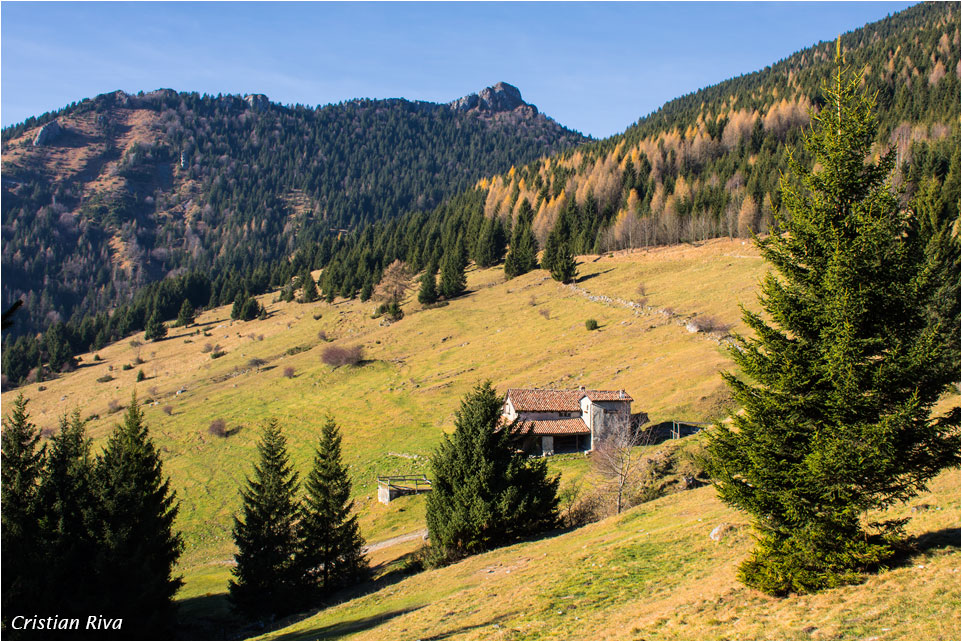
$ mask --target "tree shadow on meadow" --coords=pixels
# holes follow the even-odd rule
[[[616,268],[610,268],[608,269],[599,271],[599,272],[581,275],[573,280],[573,283],[581,283],[588,280],[607,273],[612,271]]]
[[[395,618],[419,610],[423,605],[385,612],[367,617],[348,620],[325,626],[290,633],[278,637],[279,640],[326,640],[343,638],[345,636],[368,630]]]

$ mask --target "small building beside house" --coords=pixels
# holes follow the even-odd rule
[[[558,453],[586,452],[592,451],[607,429],[621,422],[631,422],[631,403],[633,399],[623,390],[591,390],[583,388],[560,390],[516,388],[508,390],[502,411],[502,421],[505,425],[516,421],[514,431],[525,435],[522,444],[523,450],[533,455],[550,455]]]

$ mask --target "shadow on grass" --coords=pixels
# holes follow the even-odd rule
[[[327,640],[341,638],[345,636],[365,631],[402,615],[416,611],[423,607],[423,605],[399,610],[389,611],[368,617],[349,620],[325,626],[294,632],[280,636],[276,639],[285,640]]]
[[[485,627],[493,625],[499,625],[502,620],[516,616],[519,612],[515,611],[488,620],[481,623],[463,626],[446,630],[440,633],[427,637],[422,639],[427,640],[456,639],[479,639],[479,637],[470,635],[469,634]]]
[[[178,624],[176,635],[177,640],[239,639],[246,623],[231,611],[227,593],[223,592],[190,598],[178,601]]]
[[[577,277],[579,278],[574,279],[573,283],[581,283],[588,280],[596,277],[606,273],[614,271],[615,268],[608,268],[610,269],[600,271],[596,273],[588,274]]]
[[[960,549],[962,545],[962,529],[955,527],[950,527],[907,538],[903,546],[890,561],[893,566],[902,566],[911,564],[913,556],[939,549]]]

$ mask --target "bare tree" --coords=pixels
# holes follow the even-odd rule
[[[644,472],[645,461],[636,448],[650,444],[652,431],[644,431],[627,415],[619,415],[607,414],[605,418],[603,431],[600,435],[591,458],[592,468],[599,479],[599,490],[616,498],[616,515],[620,513],[625,506],[628,495]]]
[[[397,258],[389,266],[385,268],[376,290],[376,296],[381,300],[389,302],[399,302],[411,287],[412,273],[407,264]]]

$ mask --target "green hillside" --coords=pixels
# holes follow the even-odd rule
[[[916,550],[861,584],[808,595],[775,599],[745,588],[735,580],[736,568],[753,543],[745,517],[723,506],[708,487],[665,497],[580,529],[504,548],[473,557],[449,567],[370,587],[370,592],[298,620],[258,639],[584,639],[607,640],[788,639],[957,640],[960,634],[959,474],[957,469],[946,471],[932,482],[931,490],[885,516],[911,518],[908,529]]]
[[[295,465],[305,470],[320,426],[328,412],[343,426],[345,459],[351,471],[363,535],[372,542],[423,528],[423,506],[417,502],[380,505],[374,497],[376,474],[421,472],[443,431],[449,430],[460,399],[478,380],[491,379],[501,392],[512,386],[623,388],[635,399],[634,410],[647,412],[652,422],[676,419],[704,421],[725,415],[728,395],[717,373],[731,363],[717,336],[687,331],[683,323],[691,317],[710,315],[738,326],[738,301],[751,302],[763,266],[751,244],[718,240],[700,247],[681,246],[607,257],[584,257],[579,284],[562,287],[540,270],[507,282],[499,268],[469,271],[469,294],[441,308],[423,309],[409,298],[402,321],[386,326],[369,315],[374,304],[346,300],[308,305],[275,301],[275,293],[260,297],[270,315],[263,321],[230,322],[228,306],[199,315],[197,327],[173,328],[161,342],[144,342],[141,334],[82,356],[79,369],[55,379],[22,387],[36,424],[53,428],[60,413],[79,407],[98,448],[134,390],[146,405],[145,413],[182,506],[178,522],[188,546],[180,562],[188,593],[225,591],[233,545],[230,536],[231,516],[239,503],[238,489],[254,460],[258,424],[269,417],[277,417],[288,438]],[[327,345],[363,346],[363,365],[333,368],[323,363],[322,352]],[[209,434],[208,425],[219,418],[240,431],[226,439]],[[638,309],[591,299],[600,296],[645,303]],[[583,460],[560,463],[559,470],[583,471]],[[595,318],[601,327],[590,333],[584,328],[586,319]],[[3,393],[4,405],[19,391]],[[140,369],[147,379],[135,382]],[[318,338],[322,330],[331,343]]]

